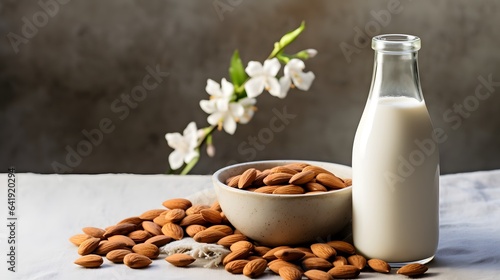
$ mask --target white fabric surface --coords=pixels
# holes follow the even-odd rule
[[[105,227],[129,216],[136,216],[149,209],[161,208],[164,200],[177,197],[192,197],[210,202],[214,197],[210,176],[183,176],[114,174],[92,175],[53,175],[17,174],[18,260],[16,273],[9,272],[6,265],[7,233],[7,201],[6,196],[7,174],[0,174],[0,218],[4,225],[0,227],[0,244],[1,252],[0,279],[134,279],[249,279],[241,275],[232,275],[221,269],[208,269],[197,266],[186,268],[176,268],[165,262],[161,255],[148,269],[134,270],[122,265],[111,264],[106,260],[100,269],[84,269],[72,263],[78,256],[76,248],[67,239],[87,226]],[[429,264],[428,279],[500,279],[500,170],[495,171],[467,173],[441,176],[440,204],[441,218],[440,244],[435,260]],[[390,276],[374,273],[363,273],[361,279],[405,279],[393,272]],[[267,274],[261,279],[280,279],[277,275]]]

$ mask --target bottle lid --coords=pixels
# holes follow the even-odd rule
[[[396,54],[403,53],[414,52],[418,51],[421,47],[421,41],[419,37],[411,35],[399,34],[387,34],[383,35],[379,35],[372,38],[372,48],[379,52],[391,54]]]

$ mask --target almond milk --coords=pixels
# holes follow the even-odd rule
[[[439,155],[437,147],[422,152],[416,142],[425,139],[432,139],[433,127],[425,103],[414,98],[402,96],[382,96],[368,101],[356,133],[353,150],[353,238],[357,251],[369,258],[378,258],[393,263],[401,263],[418,261],[427,262],[434,256],[438,242],[438,201]]]

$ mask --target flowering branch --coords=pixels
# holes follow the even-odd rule
[[[285,53],[286,47],[296,39],[305,29],[305,24],[303,21],[300,27],[284,35],[279,41],[274,44],[274,48],[268,58],[262,63],[255,61],[250,61],[245,69],[237,50],[233,54],[230,64],[229,71],[230,82],[223,78],[220,84],[210,79],[207,80],[206,91],[211,97],[207,100],[200,100],[200,106],[203,111],[208,114],[207,121],[210,125],[198,130],[194,122],[189,123],[182,135],[178,133],[166,133],[167,144],[175,150],[169,156],[170,171],[183,175],[188,174],[197,163],[200,157],[200,149],[205,143],[207,155],[213,157],[215,153],[212,136],[215,129],[222,130],[232,135],[236,132],[237,124],[246,124],[251,120],[256,110],[256,97],[266,91],[272,95],[284,99],[291,87],[305,91],[309,89],[316,76],[311,72],[302,72],[305,68],[304,60],[314,57],[318,52],[313,49],[307,49],[291,55]],[[278,80],[277,76],[282,64],[285,64],[283,74]]]

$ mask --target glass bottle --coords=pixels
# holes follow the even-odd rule
[[[439,235],[439,155],[437,141],[421,90],[418,70],[417,53],[422,43],[417,36],[392,34],[376,36],[372,41],[372,47],[375,51],[374,67],[370,93],[356,133],[353,148],[353,241],[358,252],[366,257],[383,259],[396,267],[413,262],[427,263],[434,257],[437,248]]]

